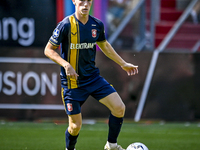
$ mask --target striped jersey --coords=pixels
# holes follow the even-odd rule
[[[99,41],[97,42],[106,41],[105,37],[104,26],[102,22],[96,18],[89,15],[88,23],[84,24],[83,24],[76,18],[75,14],[68,16],[65,18],[58,24],[49,40],[50,43],[55,46],[61,46],[61,57],[71,64],[71,65],[77,73],[79,76],[77,80],[73,79],[67,78],[65,70],[62,66],[61,69],[61,82],[62,86],[66,86],[70,89],[72,89],[80,87],[91,83],[99,74],[99,69],[95,66],[96,48],[96,42]]]

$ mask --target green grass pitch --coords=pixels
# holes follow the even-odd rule
[[[179,123],[167,123],[163,124],[155,123],[147,124],[143,123],[125,122],[123,125],[118,141],[118,144],[125,148],[130,144],[134,142],[141,142],[145,144],[150,150],[181,150],[185,149],[194,150],[200,150],[200,124],[196,123],[189,124]],[[20,122],[0,122],[0,150],[65,150],[65,143],[64,134],[68,124],[42,123]],[[103,148],[107,139],[107,133],[108,127],[106,123],[102,122],[99,122],[93,125],[83,125],[78,139],[78,143],[76,147],[77,150],[103,150]]]

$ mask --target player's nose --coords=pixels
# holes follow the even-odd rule
[[[87,1],[84,1],[84,6],[88,6],[89,5],[89,1],[85,0]]]

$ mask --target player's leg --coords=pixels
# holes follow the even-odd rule
[[[76,144],[80,129],[81,129],[82,123],[82,116],[80,112],[79,114],[73,115],[68,115],[69,125],[69,126],[65,133],[66,139],[66,149],[69,150],[74,150],[75,148],[75,144]]]
[[[111,112],[111,114],[115,116],[116,117],[120,118],[124,117],[125,110],[125,106],[123,102],[117,92],[114,92],[109,95],[103,98],[98,102],[100,102],[106,106],[107,107],[108,107]]]
[[[122,150],[124,149],[120,147],[122,146],[117,145],[117,139],[120,132],[123,121],[123,119],[125,111],[125,106],[123,102],[117,92],[114,92],[104,98],[100,100],[100,102],[109,108],[111,112],[109,119],[109,127],[108,140],[106,144],[104,149],[107,150],[113,150],[111,149],[118,150]]]
[[[65,133],[66,141],[66,150],[74,150],[75,148],[75,144],[76,144],[80,129],[81,129],[82,123],[81,107],[82,105],[88,97],[90,95],[83,89],[78,88],[76,89],[72,89],[62,88],[62,97],[63,103],[65,107],[66,112],[68,116],[69,124],[69,126]]]
[[[103,78],[100,75],[97,81],[90,85],[91,87],[91,92],[92,90],[91,96],[92,96],[100,102],[109,108],[111,112],[109,119],[109,126],[108,141],[107,143],[109,144],[106,144],[104,149],[107,150],[125,150],[120,147],[122,146],[117,145],[117,139],[120,132],[123,121],[123,118],[125,110],[125,106],[120,97],[117,93],[115,89]]]

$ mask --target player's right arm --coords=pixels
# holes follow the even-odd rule
[[[46,56],[59,65],[63,67],[64,67],[64,68],[66,72],[67,77],[71,77],[69,78],[76,79],[77,81],[77,77],[80,75],[78,75],[70,64],[70,63],[63,59],[56,51],[56,50],[58,47],[53,45],[49,42],[48,42],[45,48],[44,53]]]

